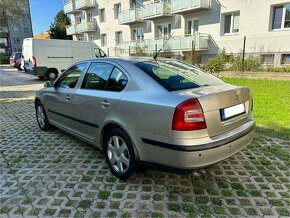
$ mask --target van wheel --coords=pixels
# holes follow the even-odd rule
[[[132,143],[128,135],[122,130],[118,128],[113,128],[106,136],[104,142],[104,149],[106,160],[107,163],[113,175],[114,175],[120,179],[123,180],[129,179],[133,174],[135,171],[136,166],[135,163],[135,155]]]
[[[53,80],[52,81],[56,79],[58,75],[57,71],[55,70],[48,70],[46,74],[46,78],[49,80]]]
[[[45,78],[45,76],[37,76],[40,80],[44,80]]]

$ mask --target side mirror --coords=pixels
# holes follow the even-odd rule
[[[52,81],[46,81],[44,84],[45,89],[46,88],[53,87],[54,85]]]

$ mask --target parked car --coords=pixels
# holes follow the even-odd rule
[[[13,52],[10,57],[10,66],[13,67],[17,68],[18,70],[22,70],[21,65],[21,59],[22,53],[20,52]]]
[[[42,79],[46,78],[50,80],[55,80],[59,74],[60,74],[71,65],[81,60],[104,57],[107,55],[93,42],[89,42],[66,40],[44,39],[27,38],[23,40],[23,51],[22,66],[26,72],[33,74],[39,78]]]
[[[39,127],[43,130],[48,130],[50,124],[59,128],[103,150],[109,167],[112,173],[120,179],[128,179],[133,173],[138,162],[152,163],[180,169],[187,169],[203,168],[217,163],[231,156],[245,147],[252,140],[255,123],[252,116],[253,101],[251,92],[249,88],[227,84],[214,76],[194,66],[172,59],[162,59],[158,60],[137,58],[133,59],[105,58],[78,62],[69,68],[55,82],[47,81],[44,89],[37,91],[35,100],[36,116]]]

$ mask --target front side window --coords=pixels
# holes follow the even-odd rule
[[[158,64],[154,62],[141,62],[134,64],[157,82],[163,87],[169,91],[174,91],[188,89],[196,88],[204,86],[208,86],[216,84],[221,84],[224,82],[210,74],[203,71],[191,65],[179,61],[171,60],[166,61],[158,61]]]
[[[82,86],[83,89],[99,90],[118,91],[122,91],[125,87],[127,83],[127,78],[118,68],[111,64],[105,63],[92,63],[87,72],[83,81]]]
[[[229,34],[238,33],[239,31],[240,15],[240,14],[241,13],[238,12],[234,13],[228,14],[224,16],[224,34]]]
[[[273,7],[273,16],[272,25],[272,29],[281,29],[290,28],[290,4],[286,4],[288,5],[284,5]]]
[[[75,65],[66,71],[60,78],[56,83],[55,87],[66,88],[74,88],[77,83],[79,78],[86,66],[86,63],[83,63]]]

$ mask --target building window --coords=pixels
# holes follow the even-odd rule
[[[282,54],[281,59],[281,64],[284,65],[290,65],[290,54]]]
[[[272,25],[272,29],[281,29],[290,28],[290,4],[288,4],[279,6],[273,8],[273,16]]]
[[[106,20],[105,13],[105,9],[103,8],[104,9],[100,9],[100,22],[105,22]]]
[[[122,42],[123,40],[122,35],[122,31],[117,31],[119,32],[115,32],[115,34],[116,46],[119,46]]]
[[[171,24],[160,24],[162,25],[158,25],[157,28],[156,37],[159,38],[168,38],[171,34]]]
[[[237,13],[226,14],[224,17],[224,34],[229,34],[238,33],[239,31],[240,16],[240,12],[235,12]]]
[[[105,34],[101,34],[101,46],[107,46],[107,35]]]
[[[190,20],[188,20],[186,26],[187,24],[187,29],[186,33],[187,35],[191,35],[195,33],[196,32],[198,32],[199,28],[199,21],[196,17],[196,19]]]
[[[118,19],[119,14],[121,11],[121,3],[116,3],[118,4],[114,4],[114,18],[117,19]]]
[[[14,43],[16,44],[20,44],[20,38],[13,38]]]
[[[261,57],[261,63],[267,65],[273,65],[274,63],[274,54],[262,54]]]
[[[138,41],[143,41],[144,37],[144,28],[136,28],[138,29],[133,29],[132,32],[132,40],[135,41],[140,42]]]
[[[29,29],[28,28],[24,28],[24,33],[29,33]]]
[[[92,36],[89,36],[89,41],[94,41],[94,36],[90,35]]]
[[[13,33],[19,33],[19,28],[15,27],[12,28]]]
[[[81,16],[77,16],[76,19],[76,23],[79,24],[82,22],[82,17]]]

